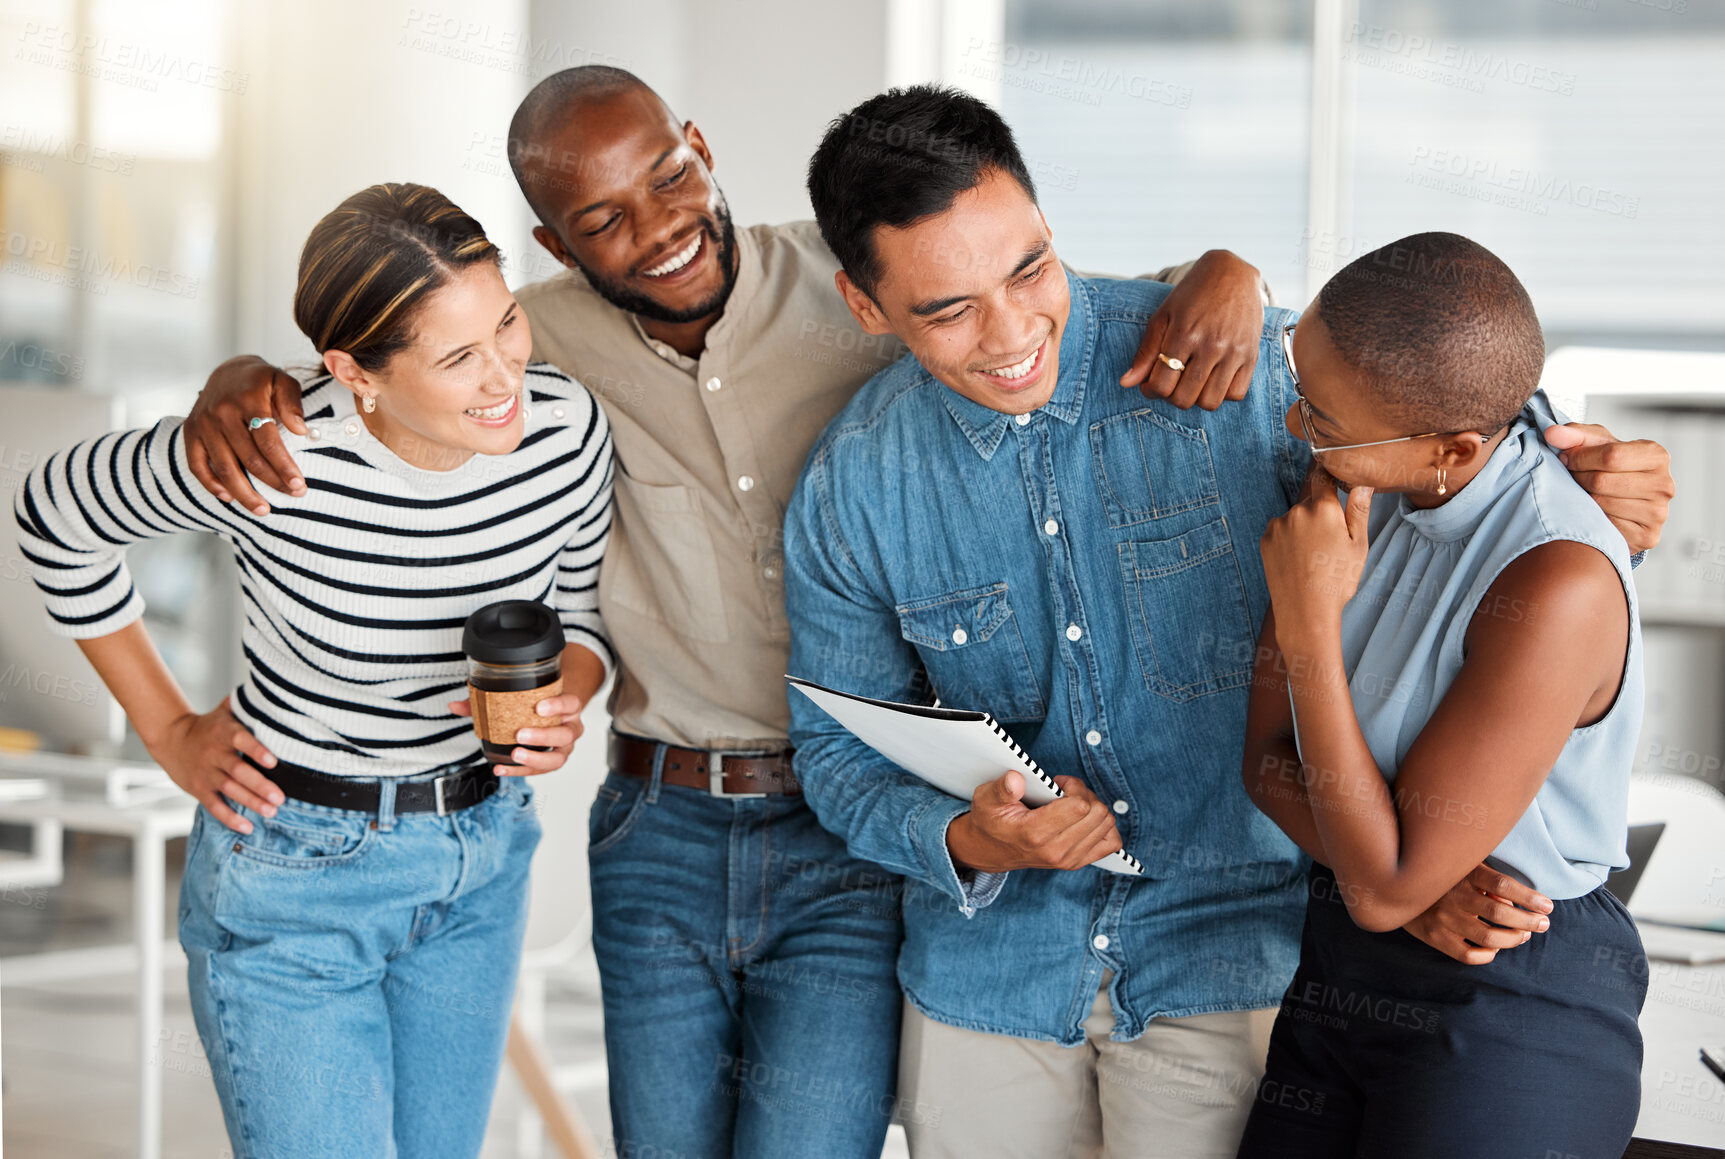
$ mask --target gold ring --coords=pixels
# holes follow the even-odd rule
[[[1163,353],[1158,353],[1156,357],[1160,361],[1176,372],[1184,371],[1185,367],[1184,362],[1178,358],[1172,358]]]

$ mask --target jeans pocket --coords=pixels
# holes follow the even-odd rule
[[[500,776],[484,803],[515,813],[527,812],[533,809],[535,797],[535,788],[529,775]]]
[[[589,815],[589,856],[599,855],[616,845],[632,830],[645,804],[646,781],[611,773],[599,788]]]
[[[244,808],[238,810],[254,824],[251,834],[234,834],[233,855],[243,860],[270,866],[301,869],[349,863],[361,857],[370,846],[373,833],[369,815],[355,812],[325,814],[282,806],[274,817],[266,817]]]
[[[227,933],[212,919],[217,897],[225,837],[238,836],[218,821],[201,804],[195,814],[186,849],[186,858],[179,891],[177,910],[179,941],[184,948],[214,951],[226,949],[229,939]]]
[[[1176,536],[1157,540],[1131,540],[1118,545],[1129,624],[1143,678],[1150,691],[1179,702],[1245,685],[1250,681],[1256,635],[1247,604],[1245,587],[1225,518],[1217,518]]]

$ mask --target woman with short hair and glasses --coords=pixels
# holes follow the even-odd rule
[[[1238,1154],[1244,1159],[1441,1159],[1555,1155],[1619,1159],[1639,1113],[1646,962],[1633,920],[1602,883],[1626,862],[1627,794],[1642,710],[1641,641],[1627,544],[1522,412],[1544,368],[1543,336],[1526,292],[1501,260],[1466,238],[1434,232],[1400,240],[1338,272],[1283,343],[1299,397],[1284,420],[1310,443],[1315,459],[1303,499],[1266,529],[1261,546],[1271,597],[1249,707],[1243,778],[1253,801],[1314,859],[1299,967],[1276,1018],[1266,1071]],[[1401,929],[1482,860],[1553,900],[1544,933],[1478,966],[1456,962]]]

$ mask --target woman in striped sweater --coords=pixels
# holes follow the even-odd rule
[[[583,388],[548,365],[529,365],[529,324],[501,278],[499,253],[475,221],[429,187],[391,184],[360,191],[317,224],[301,255],[295,319],[322,355],[324,373],[304,376],[308,435],[284,435],[306,470],[304,494],[275,496],[270,519],[215,501],[191,478],[178,418],[84,443],[53,456],[30,476],[16,503],[22,545],[58,630],[77,639],[163,769],[202,804],[189,840],[179,916],[194,1011],[236,1156],[475,1156],[481,1144],[505,1036],[525,919],[528,864],[540,834],[527,781],[486,766],[469,722],[460,634],[467,615],[498,599],[538,599],[556,610],[564,627],[563,694],[538,703],[544,727],[520,731],[509,774],[559,768],[580,730],[578,714],[613,664],[597,611],[596,574],[610,524],[611,444],[604,416]],[[243,589],[245,680],[219,707],[199,714],[187,702],[145,633],[123,554],[128,543],[185,530],[213,531],[233,545]]]

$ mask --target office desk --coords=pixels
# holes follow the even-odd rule
[[[165,845],[171,838],[188,835],[196,812],[197,804],[183,794],[167,801],[130,805],[114,803],[100,795],[78,793],[68,787],[43,799],[0,803],[0,821],[27,824],[45,820],[57,821],[66,829],[123,836],[133,840],[133,902],[135,958],[139,986],[137,1000],[138,1024],[137,1055],[139,1090],[137,1134],[139,1159],[159,1159],[161,1152],[162,1069],[157,1055],[163,1016],[163,971],[167,963],[163,936],[166,916]],[[73,951],[0,959],[0,983],[26,981],[45,972],[65,977],[72,960],[86,956],[85,952]]]
[[[1649,962],[1648,994],[1640,1021],[1645,1043],[1641,1109],[1635,1132],[1636,1138],[1725,1149],[1725,1084],[1702,1063],[1698,1054],[1702,1045],[1725,1046],[1725,962],[1696,967],[1657,961]]]

